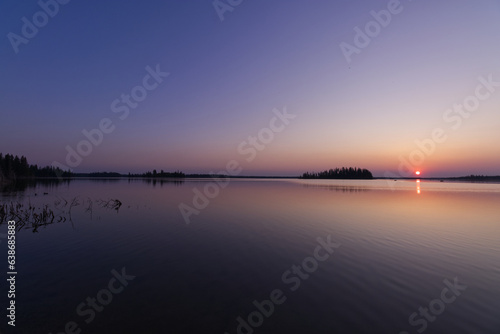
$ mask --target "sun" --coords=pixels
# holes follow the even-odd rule
[[[422,173],[420,171],[416,171],[415,173],[416,175],[420,175]]]

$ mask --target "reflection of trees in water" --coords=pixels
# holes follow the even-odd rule
[[[180,185],[184,183],[184,180],[180,179],[157,178],[142,178],[138,180],[140,180],[143,182],[154,186],[159,185],[160,187],[164,185],[164,184],[173,185]],[[129,183],[135,180],[133,179],[129,179]]]
[[[372,189],[370,188],[358,186],[351,186],[331,185],[321,185],[307,184],[302,185],[307,188],[320,188],[327,189],[331,191],[347,193],[354,193],[371,191]]]
[[[90,215],[91,220],[93,216],[94,204],[99,208],[116,210],[118,212],[122,204],[120,200],[114,199],[102,200],[100,199],[94,200],[89,197],[85,198],[81,198],[77,196],[68,201],[64,198],[58,198],[51,204],[34,205],[28,199],[28,202],[10,201],[6,203],[0,203],[0,225],[12,220],[16,222],[16,226],[18,230],[24,229],[31,229],[37,233],[39,228],[56,223],[60,223],[68,221],[73,223],[72,216],[72,211],[74,207],[82,206],[85,213]]]
[[[122,180],[121,178],[82,178],[80,179],[74,179],[77,180],[88,181],[92,182],[103,183],[116,183]]]
[[[121,201],[117,199],[109,199],[105,200],[99,199],[84,198],[79,196],[69,199],[58,197],[49,203],[37,204],[30,203],[35,195],[39,199],[35,202],[43,202],[50,191],[62,186],[68,186],[70,183],[82,181],[86,182],[113,183],[128,180],[129,183],[138,182],[162,186],[166,184],[178,186],[185,182],[181,179],[165,178],[100,178],[44,179],[40,178],[38,179],[17,179],[16,181],[0,186],[0,192],[8,195],[0,199],[0,225],[6,223],[10,220],[15,220],[17,229],[31,229],[35,232],[38,232],[40,227],[45,227],[50,224],[69,222],[73,223],[72,213],[77,210],[81,213],[87,214],[93,220],[94,211],[99,209],[114,210],[118,211],[122,205]],[[30,196],[24,197],[24,192],[31,190]],[[43,189],[37,189],[40,185]],[[36,188],[38,192],[33,192]],[[76,209],[80,206],[80,210]]]
[[[69,179],[45,178],[39,178],[37,179],[18,179],[14,181],[4,184],[0,184],[0,192],[4,193],[23,192],[29,189],[35,189],[38,185],[42,185],[49,189],[54,189],[60,186],[64,185],[68,185],[73,180]]]
[[[123,177],[109,178],[100,177],[90,178],[62,178],[61,179],[55,178],[20,179],[4,184],[0,184],[0,193],[6,193],[6,194],[22,192],[32,189],[36,189],[36,187],[41,185],[48,189],[55,189],[61,186],[67,186],[71,183],[80,181],[102,183],[115,183],[126,180],[130,183],[133,182],[141,182],[153,185],[154,186],[158,185],[162,186],[166,184],[171,185],[180,185],[184,183],[184,179],[168,178],[127,178]],[[35,195],[43,195],[35,193]]]

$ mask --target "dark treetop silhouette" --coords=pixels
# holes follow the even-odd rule
[[[302,175],[301,178],[306,179],[372,179],[373,177],[372,173],[369,170],[365,169],[349,167],[341,167],[343,168],[338,168],[322,171],[324,172],[313,172],[311,173],[307,172]]]
[[[58,168],[48,166],[40,168],[36,165],[30,165],[24,156],[20,157],[9,154],[4,155],[0,152],[0,183],[18,179],[19,178],[49,177],[57,177],[61,176],[66,177],[71,176],[71,173],[62,170]]]

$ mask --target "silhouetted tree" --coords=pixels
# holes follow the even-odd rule
[[[338,168],[322,171],[324,172],[310,172],[312,173],[307,172],[302,175],[301,178],[306,179],[372,179],[373,177],[372,173],[369,170],[365,169],[349,167],[350,168],[342,167],[343,168]]]
[[[0,153],[0,179],[3,183],[7,180],[15,180],[19,178],[48,177],[71,176],[71,173],[51,166],[40,168],[36,165],[30,165],[28,162],[26,157],[22,156],[20,157],[9,154],[4,155]]]
[[[183,178],[186,176],[183,172],[179,171],[171,172],[164,172],[164,170],[161,170],[159,174],[155,168],[152,172],[150,171],[147,172],[142,174],[133,174],[129,173],[128,176],[131,177],[138,177],[157,178]]]

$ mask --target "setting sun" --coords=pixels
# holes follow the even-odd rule
[[[420,175],[422,173],[420,171],[416,171],[415,173],[416,175]]]

